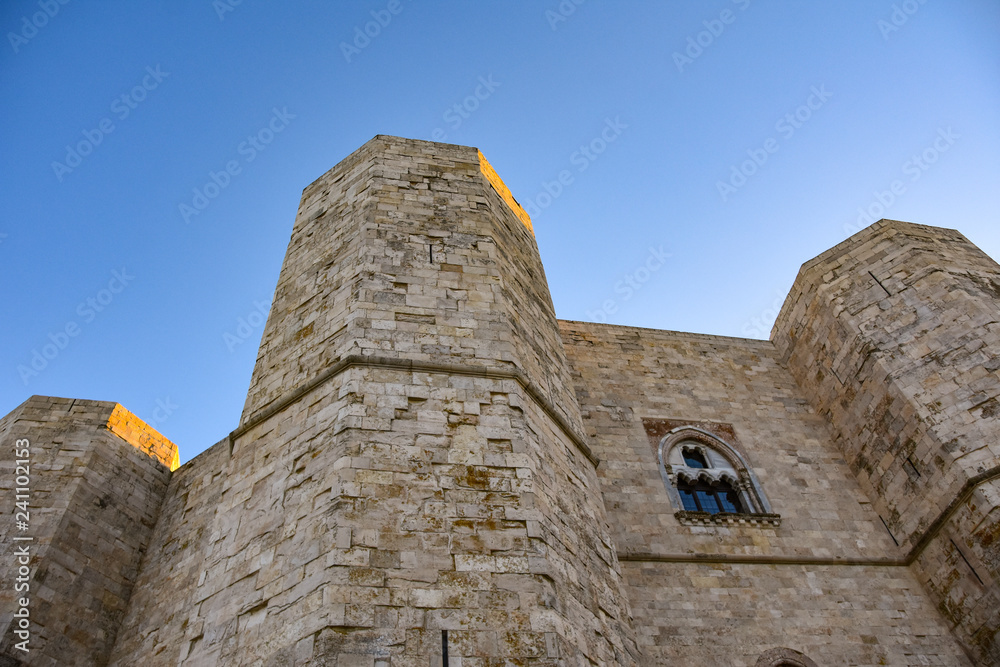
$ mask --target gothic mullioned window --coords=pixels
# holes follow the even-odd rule
[[[744,458],[736,449],[712,433],[693,426],[682,426],[669,431],[659,443],[658,452],[662,473],[671,501],[677,510],[675,515],[682,523],[700,525],[744,523],[778,525],[781,517],[773,513],[756,477]]]
[[[690,511],[702,511],[712,514],[721,512],[740,513],[744,511],[737,492],[730,483],[723,480],[712,484],[701,483],[693,484],[687,481],[679,481],[677,487],[684,509]]]

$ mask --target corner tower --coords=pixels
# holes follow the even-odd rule
[[[379,135],[304,190],[240,423],[228,440],[202,456],[219,472],[177,482],[173,502],[193,508],[211,479],[214,515],[163,527],[161,560],[150,569],[183,575],[186,598],[174,605],[134,603],[135,640],[117,648],[117,664],[160,651],[176,652],[181,664],[282,664],[338,656],[339,664],[435,664],[446,642],[450,658],[466,656],[517,664],[635,664],[636,652],[630,617],[596,475],[596,460],[587,446],[550,297],[528,217],[476,149]],[[171,546],[190,537],[192,554]]]
[[[818,412],[829,418],[837,443],[898,547],[900,561],[911,566],[970,655],[988,665],[1000,661],[1000,427],[1000,266],[956,231],[883,219],[804,265],[776,323],[772,340]]]
[[[177,447],[120,405],[112,402],[33,396],[0,420],[0,447],[5,454],[0,464],[0,492],[8,504],[0,519],[0,536],[6,542],[5,558],[0,567],[0,665],[36,665],[107,664],[156,523],[171,476],[178,463]]]

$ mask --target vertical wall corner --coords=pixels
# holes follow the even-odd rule
[[[173,472],[179,467],[179,453],[176,445],[150,426],[119,404],[116,404],[106,424],[108,430],[137,449],[144,452],[167,467]]]
[[[481,151],[477,150],[481,173],[527,229],[534,236],[532,223],[529,216],[522,206],[519,204],[492,166],[487,160]]]

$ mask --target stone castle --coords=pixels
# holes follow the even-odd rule
[[[0,665],[214,665],[375,667],[540,665],[1000,665],[1000,267],[956,231],[883,219],[802,266],[768,341],[556,320],[529,218],[477,149],[378,135],[304,190],[241,418],[231,435],[178,468],[177,447],[116,403],[33,396],[0,421],[4,497]],[[30,499],[30,531],[17,515],[21,495]]]

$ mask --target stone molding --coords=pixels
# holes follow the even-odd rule
[[[874,567],[906,567],[907,564],[900,559],[884,558],[873,558],[869,559],[852,557],[845,558],[827,557],[740,554],[708,553],[658,554],[633,552],[631,553],[618,553],[618,561],[623,562],[697,563],[712,564],[782,565],[803,566],[851,566]]]
[[[780,514],[766,513],[733,513],[721,512],[713,514],[707,512],[682,510],[675,513],[675,517],[683,525],[761,525],[780,526],[781,518]]]
[[[228,435],[231,455],[237,439],[253,428],[289,407],[318,388],[347,370],[356,367],[378,368],[411,372],[437,373],[516,381],[528,395],[564,433],[596,469],[600,462],[586,443],[585,437],[564,420],[552,404],[519,367],[501,368],[482,365],[460,364],[393,358],[374,355],[347,355],[306,385],[279,398],[250,417]]]

